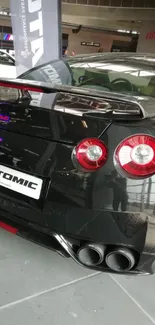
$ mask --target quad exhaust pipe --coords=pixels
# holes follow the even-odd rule
[[[77,253],[78,260],[84,265],[89,267],[90,266],[95,266],[99,265],[104,261],[105,253],[105,246],[100,244],[93,243],[89,243],[81,247],[80,248]]]
[[[129,271],[135,266],[136,262],[136,260],[134,252],[128,248],[122,247],[116,247],[111,250],[107,253],[107,249],[105,245],[94,243],[87,243],[79,248],[77,252],[73,249],[72,242],[63,236],[55,233],[56,234],[53,234],[54,237],[73,260],[79,264],[88,267],[93,267],[101,265],[104,261],[104,266],[107,265],[109,269],[117,273],[125,272]]]
[[[136,262],[134,253],[130,250],[131,249],[121,247],[115,248],[111,251],[105,256],[106,247],[103,245],[91,243],[89,243],[79,249],[77,253],[78,260],[84,265],[89,267],[92,266],[96,266],[100,265],[104,260],[106,264],[111,270],[112,270],[116,272],[123,272],[131,270],[134,266]]]
[[[134,266],[136,262],[134,254],[130,249],[121,247],[120,249],[119,247],[114,249],[106,255],[105,260],[106,263],[108,267],[112,270],[116,272],[123,272],[131,270]]]

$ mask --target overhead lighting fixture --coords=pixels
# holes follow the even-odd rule
[[[116,31],[120,33],[133,34],[140,34],[136,31],[132,31],[119,29]]]
[[[130,34],[132,32],[128,30],[124,30],[121,29],[117,30],[117,31],[121,33],[126,33]]]

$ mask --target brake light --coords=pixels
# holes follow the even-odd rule
[[[25,91],[29,91],[42,93],[45,91],[40,87],[34,86],[30,86],[23,83],[24,84],[18,84],[18,82],[16,83],[1,81],[0,82],[0,87],[1,87],[16,89]]]
[[[73,151],[72,157],[73,161],[76,165],[80,166],[85,170],[90,171],[94,171],[100,168],[106,163],[108,156],[108,152],[107,148],[104,143],[100,140],[96,138],[89,138],[82,141],[77,145]]]
[[[154,174],[155,174],[155,138],[151,136],[143,134],[138,134],[129,137],[122,141],[118,146],[114,154],[114,163],[116,167],[120,172],[123,171],[127,176],[132,178],[134,177],[138,178],[139,177],[148,177]]]

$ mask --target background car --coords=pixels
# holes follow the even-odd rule
[[[5,51],[4,50],[0,50],[0,79],[1,77],[8,78],[16,78],[16,73],[15,58],[11,55]]]

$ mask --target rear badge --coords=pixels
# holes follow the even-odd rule
[[[13,191],[35,199],[38,200],[40,197],[43,182],[44,181],[39,178],[20,172],[4,166],[0,165],[0,186],[7,188]]]

